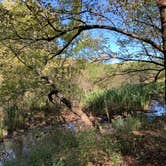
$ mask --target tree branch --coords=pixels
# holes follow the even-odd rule
[[[159,76],[161,72],[165,70],[165,68],[163,68],[159,70],[156,75],[154,79],[154,83],[155,82],[157,81]]]
[[[77,30],[79,31],[68,41],[66,45],[55,54],[50,58],[48,59],[51,60],[55,57],[61,54],[72,42],[78,35],[79,37],[79,35],[81,32],[81,30]]]
[[[132,59],[119,57],[116,57],[116,59],[117,59],[125,61],[138,62],[142,62],[155,64],[160,66],[164,66],[164,64],[154,61],[146,60],[141,59],[143,60],[139,59]]]
[[[101,25],[86,25],[84,26],[80,26],[77,28],[81,30],[81,31],[85,30],[98,29],[103,29],[110,30],[115,32],[120,33],[127,36],[131,37],[135,39],[137,39],[144,42],[149,44],[154,47],[154,48],[159,50],[159,51],[163,52],[163,47],[155,43],[155,42],[148,38],[141,36],[138,35],[134,33],[130,32],[127,31],[113,26]]]
[[[144,24],[149,26],[152,27],[157,30],[161,33],[161,27],[160,29],[157,25],[146,22],[142,20],[135,19],[134,21],[136,21],[136,22]]]

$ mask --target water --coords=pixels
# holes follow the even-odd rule
[[[63,127],[72,131],[75,132],[77,128],[76,125],[77,124],[71,123],[66,123],[68,124],[64,124]]]
[[[17,138],[5,139],[3,143],[0,143],[0,166],[4,166],[4,164],[3,164],[5,160],[11,160],[20,157],[24,155],[28,155],[32,146],[35,146],[38,142],[39,141],[43,138],[45,130],[40,130],[42,131],[36,130],[33,130],[29,131],[16,137]],[[49,133],[49,128],[48,131]]]
[[[151,110],[153,111],[146,113],[147,117],[149,120],[153,120],[155,118],[166,114],[166,105],[161,103],[162,102],[156,101],[152,101],[152,102],[149,107],[150,111]]]
[[[16,152],[15,154],[13,147],[12,149],[13,144],[13,140],[11,139],[7,139],[9,140],[5,140],[1,145],[0,143],[0,166],[3,166],[3,161],[6,160],[11,160],[15,158],[16,156]]]

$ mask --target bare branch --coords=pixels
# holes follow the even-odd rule
[[[143,69],[131,69],[126,71],[118,72],[119,73],[116,72],[112,74],[102,77],[95,81],[94,83],[98,83],[102,81],[106,81],[110,78],[112,77],[125,75],[133,73],[143,72],[148,71],[155,71],[153,72],[157,71],[155,72],[159,73],[164,70],[164,68],[160,69],[150,68],[147,68]],[[157,81],[158,77],[157,75],[157,78],[154,79]]]
[[[157,25],[150,23],[146,22],[142,20],[135,19],[134,21],[147,25],[154,28],[156,30],[160,32],[161,34],[161,27],[160,29]]]
[[[165,68],[163,68],[159,70],[156,75],[154,79],[155,83],[157,81],[159,76],[161,72],[165,70]]]
[[[149,60],[137,59],[133,59],[120,57],[116,57],[116,59],[122,60],[125,61],[138,62],[142,62],[155,64],[160,66],[164,66],[164,64],[154,61]]]
[[[81,32],[79,29],[78,32],[68,41],[66,45],[55,54],[48,60],[50,60],[59,55],[68,47],[77,36],[79,36],[79,35]]]

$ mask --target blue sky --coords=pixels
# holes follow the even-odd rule
[[[97,38],[102,36],[104,41],[106,37],[108,39],[106,45],[112,52],[120,52],[121,50],[120,46],[117,43],[117,41],[120,37],[120,39],[124,39],[126,38],[125,35],[120,34],[115,32],[113,32],[109,30],[97,29],[92,29],[94,30],[90,30],[90,32],[92,36],[92,37]],[[138,50],[139,52],[139,48],[137,48],[133,46],[134,47],[128,47],[128,51],[129,53],[134,55]],[[96,0],[98,6],[99,5],[103,7],[104,9],[105,5],[108,5],[105,3],[109,1],[104,0],[98,0],[98,1]],[[46,2],[48,3],[49,2],[54,6],[56,6],[57,5],[56,0],[47,0]],[[118,20],[115,20],[114,16],[109,14],[109,17],[111,17],[111,18],[115,23],[116,25],[117,21]],[[118,62],[118,60],[113,60],[109,63],[114,63]],[[104,24],[109,25],[111,24],[105,21]],[[97,22],[93,21],[92,20],[92,25],[94,22],[94,24]],[[84,14],[83,18],[83,20],[85,16]],[[106,14],[105,12],[106,16],[108,16],[107,14]],[[103,6],[102,5],[103,3]]]

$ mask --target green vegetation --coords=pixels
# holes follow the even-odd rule
[[[66,165],[70,166],[85,165],[89,162],[94,163],[104,164],[104,158],[108,158],[108,164],[112,164],[116,166],[118,166],[121,162],[121,158],[120,149],[118,149],[118,145],[114,145],[115,141],[113,141],[111,137],[109,138],[104,137],[97,135],[97,131],[95,130],[91,130],[79,133],[77,136],[73,134],[72,133],[61,129],[62,130],[52,130],[57,133],[52,133],[52,135],[48,136],[39,142],[35,147],[36,148],[32,148],[30,153],[27,158],[27,156],[20,156],[22,157],[8,162],[7,161],[6,166],[16,165],[14,166],[26,166],[30,165],[34,166],[49,165],[63,166]],[[49,137],[49,142],[48,140]]]
[[[132,154],[134,162],[139,162],[140,165],[148,160],[144,155],[151,153],[149,147],[141,148],[149,138],[143,137],[144,130],[151,130],[158,121],[149,122],[143,114],[137,115],[137,111],[143,111],[145,107],[152,99],[156,98],[164,99],[164,91],[165,86],[162,79],[155,83],[149,83],[150,79],[145,83],[138,83],[137,76],[130,85],[127,78],[131,76],[129,75],[108,78],[108,82],[112,79],[118,79],[120,83],[118,85],[110,83],[104,88],[105,80],[98,83],[95,82],[107,74],[111,74],[110,69],[113,73],[117,65],[99,64],[90,64],[88,61],[77,60],[73,66],[73,75],[71,79],[80,74],[81,78],[80,80],[72,80],[73,82],[70,87],[64,89],[64,93],[72,99],[75,100],[80,100],[81,105],[87,112],[97,116],[107,115],[108,112],[111,120],[111,131],[104,131],[106,130],[102,124],[99,124],[101,131],[97,129],[97,126],[90,130],[80,131],[76,133],[60,128],[55,129],[55,125],[60,125],[61,114],[64,108],[58,101],[53,105],[47,100],[47,96],[43,95],[49,89],[42,89],[43,83],[37,80],[30,85],[35,89],[35,92],[28,88],[30,82],[27,79],[22,82],[18,79],[13,80],[7,79],[3,84],[1,94],[11,98],[10,103],[3,100],[5,116],[0,126],[0,135],[1,141],[4,137],[4,131],[8,131],[9,134],[24,128],[27,123],[31,125],[36,123],[43,124],[48,124],[52,126],[52,132],[44,135],[36,144],[32,146],[27,154],[22,153],[12,160],[5,162],[5,166],[30,166],[28,165],[37,166],[60,166],[97,165],[97,164],[102,165],[120,166],[120,164],[124,163],[125,157]],[[162,143],[161,137],[157,138],[152,137],[150,141],[157,150]],[[35,135],[38,137],[42,135],[39,128],[39,131],[34,130]],[[59,86],[64,86],[64,85],[68,78],[64,78],[64,82],[59,81]],[[19,88],[26,89],[24,93],[20,93]],[[68,70],[64,66],[63,74],[65,75]],[[48,122],[49,116],[53,116],[55,118]],[[98,68],[102,76],[96,72],[97,68]],[[159,156],[162,162],[163,160],[163,154]],[[159,160],[155,158],[155,162],[161,164]],[[164,129],[161,124],[161,130],[163,133]],[[123,87],[119,85],[123,83]],[[157,141],[159,145],[155,145]],[[163,148],[162,153],[164,153]]]
[[[166,0],[139,0],[135,1],[111,0],[98,1],[94,0],[87,1],[77,0],[35,0],[31,1],[9,0],[0,0],[0,165],[7,166],[101,166],[109,165],[114,166],[127,165],[140,166],[148,165],[165,166],[166,142],[166,118],[164,114],[158,117],[158,113],[165,111],[165,86],[166,28],[164,24],[166,19]],[[148,118],[150,114],[154,114],[153,119]],[[162,110],[151,113],[158,108]]]
[[[114,120],[112,120],[112,125],[118,132],[122,133],[122,132],[126,133],[126,134],[131,132],[135,130],[137,130],[141,127],[142,123],[140,122],[142,122],[139,116],[139,118],[137,117],[133,117],[130,115],[131,116],[127,116],[127,118],[123,119],[125,118],[120,117]]]
[[[132,114],[139,110],[143,110],[148,103],[149,105],[149,101],[153,99],[154,96],[160,96],[164,97],[164,87],[165,87],[164,83],[160,82],[160,83],[140,84],[132,84],[134,85],[129,84],[124,86],[123,87],[109,90],[98,90],[87,95],[84,104],[86,108],[96,114],[106,114],[106,110],[108,111],[110,115],[113,115],[122,114],[126,112]]]
[[[6,115],[4,119],[4,125],[7,126],[7,129],[9,133],[10,133],[15,130],[18,129],[24,128],[24,117],[23,113],[17,106],[13,106],[13,107],[8,108],[7,107],[5,111]]]
[[[102,86],[107,82],[94,83],[101,78],[100,74],[96,73],[97,67],[102,75],[111,74],[110,70],[113,72],[117,65],[95,64],[88,63],[90,62],[78,60],[73,67],[76,75],[72,76],[72,78],[80,74],[82,78],[78,81],[73,82],[72,86],[66,89],[69,93],[65,92],[71,99],[80,100],[83,108],[96,116],[106,115],[108,111],[112,124],[113,132],[109,132],[105,135],[101,134],[97,129],[87,130],[81,132],[75,133],[62,129],[58,129],[49,135],[46,134],[29,152],[28,157],[22,154],[15,159],[5,163],[8,166],[14,165],[19,166],[26,166],[30,165],[35,166],[47,165],[60,166],[72,166],[92,164],[104,164],[106,163],[115,166],[119,166],[123,161],[124,155],[134,154],[134,156],[139,158],[140,163],[147,161],[141,153],[140,145],[145,141],[142,137],[136,136],[133,133],[147,127],[151,130],[153,122],[146,122],[146,118],[140,115],[136,116],[138,111],[144,110],[144,108],[152,98],[164,98],[164,84],[161,78],[161,82],[151,83],[138,83],[136,77],[132,84],[129,84],[127,79],[130,75],[121,76],[117,78],[114,75],[113,79],[118,79],[124,86],[117,85],[110,82],[106,88]],[[43,113],[48,116],[44,116],[43,123],[47,122],[47,119],[52,112],[54,117],[58,116],[60,120],[60,114],[64,107],[58,102],[54,105],[50,104],[45,96],[43,96],[47,89],[42,88],[42,83],[37,80],[30,85],[37,91],[34,92],[30,90],[25,86],[26,92],[21,94],[19,90],[20,88],[24,89],[23,85],[29,85],[30,81],[24,80],[24,83],[18,80],[9,79],[3,83],[1,94],[7,96],[11,97],[10,103],[3,101],[4,105],[4,110],[5,116],[3,121],[1,121],[0,134],[1,139],[3,139],[5,130],[11,133],[20,129],[24,129],[26,123],[35,123],[35,121],[39,121],[42,125],[41,114],[37,120],[33,119],[38,114]],[[55,121],[56,126],[59,123],[55,117],[51,122]],[[62,86],[66,81],[58,83]],[[33,122],[30,122],[26,119],[32,119]],[[67,73],[67,69],[62,70]],[[9,87],[10,84],[10,90],[6,91]],[[112,80],[112,77],[106,81]],[[69,94],[73,92],[72,96]],[[125,119],[124,116],[128,116]],[[35,130],[34,133],[38,133]]]
[[[120,166],[123,162],[123,156],[131,155],[137,157],[137,164],[139,163],[141,165],[147,162],[147,157],[151,158],[150,163],[156,163],[159,165],[165,165],[164,156],[164,150],[165,142],[163,142],[165,128],[164,130],[165,117],[156,120],[150,125],[144,118],[140,117],[134,117],[128,116],[125,120],[121,118],[114,120],[113,124],[114,132],[112,133],[100,134],[98,130],[94,129],[84,131],[77,133],[70,132],[61,128],[55,128],[42,138],[38,142],[35,146],[31,147],[31,151],[29,152],[28,156],[21,155],[20,157],[10,161],[6,162],[6,166],[26,166],[30,165],[35,166],[39,166],[43,165],[46,166],[50,165],[63,166],[65,165],[70,166],[87,165],[88,163],[92,165],[96,165],[98,164],[103,165],[105,164],[115,166]],[[157,156],[150,156],[152,152]],[[149,136],[145,133],[151,131]],[[160,154],[157,154],[159,149],[160,149]],[[158,138],[155,134],[159,134]],[[153,133],[151,130],[153,126]],[[149,142],[147,145],[147,141]],[[160,134],[159,132],[160,127]],[[160,158],[160,160],[157,159]]]

